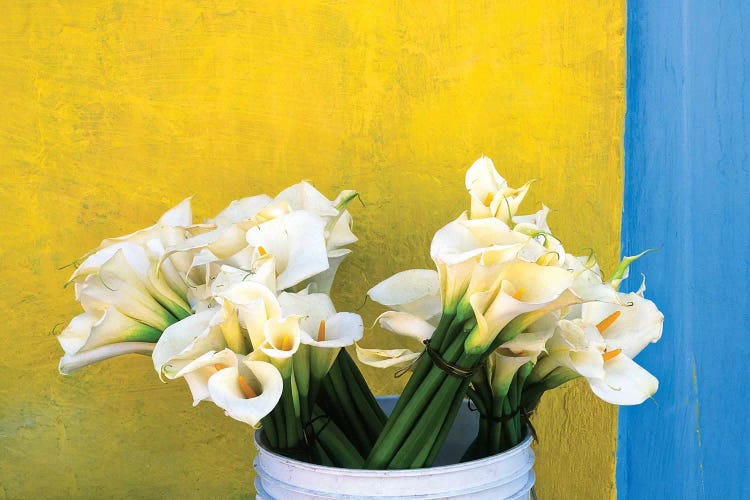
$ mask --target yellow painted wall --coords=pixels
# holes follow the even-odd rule
[[[341,309],[355,310],[369,287],[400,269],[429,266],[428,246],[432,233],[467,206],[462,173],[481,152],[490,156],[514,185],[536,176],[529,212],[542,200],[554,208],[552,223],[572,251],[594,246],[608,269],[618,256],[622,187],[622,134],[624,107],[624,1],[381,2],[197,2],[166,0],[154,2],[103,1],[4,2],[0,25],[0,200],[4,212],[0,232],[0,316],[3,320],[0,366],[0,498],[79,497],[248,498],[252,493],[250,430],[206,403],[193,410],[187,388],[179,382],[162,385],[146,357],[117,358],[64,378],[55,372],[60,351],[52,332],[78,311],[70,290],[61,289],[70,271],[57,269],[107,238],[151,224],[165,209],[192,193],[198,217],[207,217],[234,199],[258,192],[273,193],[301,179],[310,179],[329,196],[348,186],[360,190],[367,206],[354,205],[355,228],[361,240],[339,274],[336,301]],[[610,498],[614,490],[616,411],[595,400],[580,383],[547,398],[538,414],[538,491],[542,499]],[[368,378],[381,393],[398,389],[391,375],[367,370]],[[370,304],[361,311],[368,323],[381,310]]]

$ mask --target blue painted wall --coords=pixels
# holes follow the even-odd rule
[[[663,340],[645,351],[637,360],[661,379],[655,402],[620,410],[617,483],[619,497],[636,499],[661,498],[750,498],[750,390],[750,311],[748,306],[750,247],[750,113],[750,1],[679,1],[631,0],[628,5],[627,62],[626,172],[623,226],[623,253],[630,256],[646,248],[663,245],[662,251],[650,254],[633,266],[629,286],[635,288],[641,272],[647,275],[647,295],[658,304],[666,316]]]

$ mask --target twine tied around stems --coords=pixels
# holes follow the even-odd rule
[[[520,413],[522,420],[528,427],[534,441],[534,442],[539,443],[538,435],[532,423],[530,418],[533,413],[533,410],[527,412],[523,406],[519,406],[515,411],[509,414],[498,417],[489,415],[479,412],[480,419],[498,423],[503,423],[510,420]],[[474,412],[478,412],[477,408],[473,406],[471,400],[467,400],[467,405],[470,411]]]
[[[320,435],[323,431],[331,421],[331,419],[327,414],[322,414],[312,419],[304,425],[302,429],[303,437],[307,447],[311,447],[313,443],[317,440],[319,433]],[[316,432],[315,432],[313,424],[317,421],[323,419],[324,421],[322,427]]]
[[[463,379],[471,377],[483,366],[481,364],[471,370],[462,369],[445,361],[430,345],[430,340],[426,338],[423,342],[425,348],[421,354],[411,363],[406,367],[399,369],[394,375],[395,378],[399,378],[409,371],[422,357],[426,353],[429,355],[435,365],[441,370],[451,376]]]

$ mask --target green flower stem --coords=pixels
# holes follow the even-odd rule
[[[433,366],[432,362],[428,356],[423,355],[418,360],[411,376],[408,382],[404,388],[375,445],[374,449],[378,448],[381,442],[400,418],[401,413],[409,402]],[[431,339],[431,342],[440,343],[444,337],[450,337],[448,330],[452,325],[455,314],[443,313],[439,323]]]
[[[349,435],[352,440],[360,451],[365,451],[371,449],[372,443],[360,417],[360,414],[346,387],[339,365],[335,364],[329,372],[327,378],[330,381],[336,401],[343,413],[345,418],[345,428],[351,431]]]
[[[335,465],[332,459],[327,454],[322,446],[319,442],[315,441],[313,444],[311,451],[312,458],[315,463],[319,465],[334,467]]]
[[[387,422],[366,463],[367,468],[378,469],[386,468],[392,460],[420,418],[427,417],[425,410],[427,406],[435,396],[447,374],[435,365],[429,356],[422,356],[418,365],[426,364],[427,374],[422,380],[418,380],[413,376],[407,384],[393,412]],[[448,364],[454,364],[458,359],[463,351],[463,343],[468,332],[463,331],[455,338],[446,352],[441,355]],[[445,323],[441,318],[441,324]]]
[[[360,450],[365,457],[369,453],[383,428],[386,416],[369,390],[365,393],[356,378],[363,379],[357,367],[351,361],[351,365],[345,361],[341,361],[339,368],[342,376],[343,383],[354,405],[353,407],[356,414],[356,419],[361,422],[365,429],[367,437],[367,447]],[[373,405],[377,407],[377,411],[373,410]]]
[[[286,448],[293,448],[299,445],[302,435],[300,422],[295,410],[293,397],[292,382],[292,378],[289,377],[283,380],[283,391],[281,400],[284,425],[283,429],[285,434]]]
[[[269,414],[261,420],[263,432],[269,445],[273,449],[278,449],[278,436],[276,428],[273,419]]]
[[[439,389],[435,395],[429,402],[423,414],[409,433],[403,444],[399,448],[394,457],[386,467],[390,469],[403,469],[413,467],[422,467],[415,459],[425,447],[428,451],[424,458],[428,455],[440,430],[446,421],[452,402],[455,397],[455,386],[461,385],[462,380],[453,377],[449,378],[445,377]]]
[[[312,414],[313,417],[311,423],[312,432],[315,437],[316,443],[320,445],[328,458],[332,461],[334,465],[339,467],[361,469],[365,460],[337,425],[326,417],[324,412],[318,407],[314,407]]]
[[[379,424],[375,426],[373,421],[368,420],[368,426],[375,440],[382,430],[387,418],[370,389],[356,364],[347,351],[342,349],[337,359],[340,364],[344,378],[350,391],[358,402],[366,402],[367,406],[361,408],[361,413],[374,417]]]
[[[510,447],[514,446],[520,442],[521,436],[520,434],[521,430],[519,406],[519,396],[520,392],[519,383],[519,376],[517,372],[510,386],[510,391],[508,399],[510,408],[510,413],[514,416],[510,419],[510,423],[513,430],[513,440]]]
[[[510,449],[515,439],[515,431],[511,419],[505,419],[501,424],[503,428],[503,441],[500,446],[500,450]],[[511,412],[510,403],[506,397],[503,401],[503,416],[508,416]]]
[[[287,445],[285,429],[285,425],[282,407],[283,403],[279,402],[276,406],[271,412],[270,417],[273,423],[274,428],[277,434],[277,443],[276,450],[287,448]]]
[[[453,403],[448,411],[448,415],[454,415],[454,418],[446,418],[443,423],[439,432],[436,437],[429,454],[424,460],[420,454],[414,462],[416,464],[418,460],[422,460],[420,465],[412,465],[412,467],[420,467],[429,466],[433,464],[447,436],[450,431],[455,420],[455,416],[458,412],[460,407],[464,400],[464,393],[459,392],[454,399]]]

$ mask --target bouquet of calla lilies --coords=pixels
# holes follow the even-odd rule
[[[93,363],[127,353],[149,354],[161,380],[184,378],[196,404],[210,400],[232,418],[263,429],[264,444],[283,455],[324,465],[351,468],[394,469],[429,467],[435,459],[462,404],[467,398],[475,406],[480,429],[463,460],[477,459],[502,452],[520,443],[527,435],[530,417],[544,392],[579,377],[584,377],[595,394],[607,402],[624,405],[639,404],[656,392],[658,381],[632,360],[643,348],[661,337],[663,314],[644,296],[645,284],[635,294],[617,291],[631,263],[644,254],[625,258],[606,281],[593,255],[569,255],[547,225],[547,206],[532,215],[516,214],[532,183],[511,189],[489,159],[483,156],[470,167],[465,177],[471,208],[435,233],[429,251],[437,269],[403,270],[369,290],[368,297],[390,309],[378,317],[378,325],[404,338],[404,349],[363,348],[363,321],[357,313],[337,312],[329,295],[337,269],[356,240],[347,206],[358,194],[347,190],[330,200],[305,181],[288,188],[273,198],[262,194],[235,201],[213,218],[199,225],[193,222],[189,198],[165,213],[155,225],[126,236],[108,239],[79,261],[70,281],[83,310],[57,337],[65,353],[60,362],[60,373],[67,374]],[[350,345],[364,364],[411,375],[391,415],[385,416],[346,348]]]

